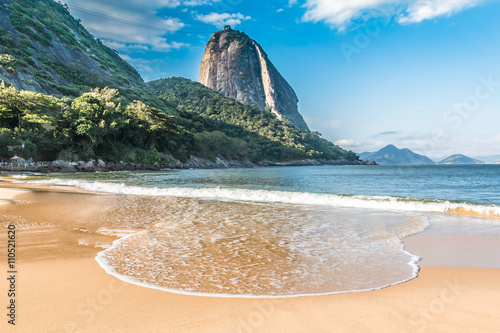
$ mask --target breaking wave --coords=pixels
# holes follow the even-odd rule
[[[215,187],[211,188],[189,188],[177,187],[167,188],[132,186],[123,184],[94,181],[52,179],[34,182],[39,184],[72,186],[90,191],[119,194],[147,196],[166,196],[192,198],[206,198],[222,200],[232,200],[250,202],[295,204],[304,205],[320,205],[325,206],[358,208],[414,212],[436,212],[492,218],[500,219],[500,206],[492,205],[485,205],[467,202],[463,202],[435,199],[423,199],[404,197],[325,194],[279,191],[240,189]]]

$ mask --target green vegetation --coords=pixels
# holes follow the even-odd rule
[[[49,132],[45,129],[56,122],[55,114],[65,105],[64,100],[60,100],[54,97],[41,94],[24,91],[17,91],[12,87],[6,85],[3,81],[0,85],[0,156],[4,157],[9,155],[18,154],[28,158],[32,157],[34,158],[41,157],[45,151],[53,149],[56,143],[51,137]],[[21,155],[20,147],[12,152],[7,151],[7,146],[20,146],[21,141],[25,141],[26,146]],[[55,156],[43,156],[47,159]]]
[[[15,67],[16,65],[16,61],[14,57],[8,54],[0,54],[0,66],[7,67]]]
[[[242,104],[186,79],[176,78],[150,83],[157,88],[161,85],[167,103],[176,103],[180,115],[176,117],[138,100],[127,103],[117,89],[97,88],[74,99],[57,97],[26,91],[19,91],[2,81],[0,85],[0,156],[17,154],[27,159],[44,160],[64,159],[76,161],[94,159],[144,163],[148,164],[169,162],[172,156],[185,161],[192,155],[213,159],[220,156],[226,159],[260,161],[264,160],[284,161],[308,158],[345,159],[356,162],[356,154],[341,149],[312,132],[300,130],[288,122],[279,121],[270,114],[260,112],[257,108]],[[23,140],[26,148],[7,152],[7,146],[19,146]]]
[[[117,89],[97,88],[74,99],[55,97],[27,91],[18,91],[2,81],[0,85],[0,156],[7,156],[16,153],[27,159],[32,158],[36,160],[52,160],[59,158],[74,160],[86,160],[98,158],[109,161],[121,161],[146,163],[165,162],[170,161],[171,153],[185,159],[185,152],[190,148],[185,146],[186,141],[192,147],[194,142],[193,137],[176,126],[171,116],[142,102],[137,101],[124,105]],[[21,151],[7,152],[7,146],[19,146],[23,140],[26,147]]]
[[[245,105],[212,90],[198,83],[182,78],[171,78],[149,82],[148,85],[153,92],[167,104],[177,107],[180,117],[177,118],[177,124],[195,134],[196,142],[195,151],[209,158],[214,156],[206,152],[201,146],[212,146],[209,150],[218,155],[254,161],[268,160],[273,161],[286,161],[310,158],[358,160],[357,156],[352,152],[341,149],[314,132],[300,130],[288,121],[281,121],[277,119],[270,113],[262,112],[256,107]]]

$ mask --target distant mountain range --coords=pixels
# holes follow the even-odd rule
[[[362,160],[374,161],[381,165],[433,165],[436,163],[425,156],[417,154],[408,149],[399,149],[393,145],[389,145],[376,152],[366,152],[359,154],[359,155]]]
[[[456,154],[445,158],[439,159],[437,163],[425,156],[415,153],[408,149],[399,149],[393,145],[389,145],[376,152],[365,152],[358,155],[363,160],[374,161],[381,165],[433,165],[437,164],[458,165],[465,165],[484,164],[483,159],[474,159],[460,154]],[[494,163],[500,160],[500,155],[483,158],[488,163]]]
[[[477,159],[478,159],[485,162],[486,163],[500,163],[500,155],[494,155],[490,156],[478,156]]]
[[[464,155],[459,154],[455,154],[437,163],[440,164],[460,164],[464,165],[479,164],[485,164],[484,162],[479,160],[468,157]]]

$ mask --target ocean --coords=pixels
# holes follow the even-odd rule
[[[435,224],[437,230],[466,229],[468,225],[487,226],[490,232],[500,232],[500,165],[428,166],[403,167],[381,166],[330,166],[200,170],[166,170],[155,172],[135,172],[60,174],[29,176],[17,180],[54,185],[71,186],[97,192],[124,196],[124,205],[110,216],[110,225],[101,231],[123,237],[98,255],[97,260],[107,272],[131,283],[181,293],[230,297],[285,297],[352,292],[377,289],[411,280],[418,275],[420,257],[405,250],[403,238],[422,232]]]

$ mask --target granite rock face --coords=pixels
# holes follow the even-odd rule
[[[243,33],[226,27],[224,30],[214,33],[207,44],[205,52],[201,62],[199,82],[208,87],[245,104],[255,105],[262,111],[272,112],[277,118],[282,120],[287,119],[301,129],[309,129],[298,109],[298,100],[297,96],[292,88],[273,65],[260,45]]]

